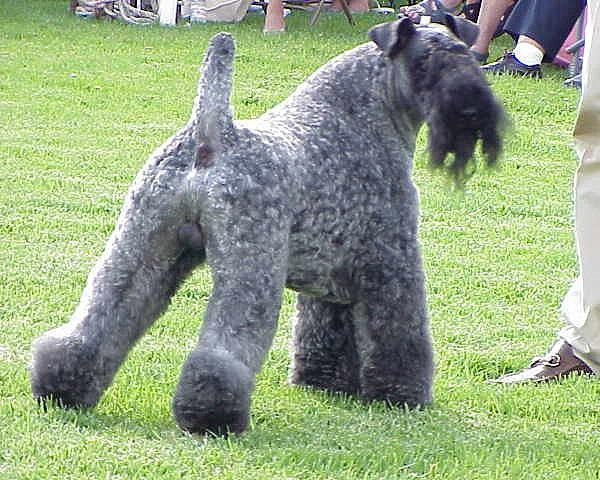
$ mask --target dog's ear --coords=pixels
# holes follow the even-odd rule
[[[416,31],[414,24],[407,16],[400,16],[398,20],[377,25],[371,28],[368,32],[369,37],[388,57],[393,57],[403,49]]]
[[[445,12],[436,11],[432,16],[431,22],[439,23],[447,27],[451,32],[468,46],[472,46],[475,42],[479,33],[478,25],[470,21],[450,14]]]

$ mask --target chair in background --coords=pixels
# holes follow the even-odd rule
[[[560,50],[555,57],[554,63],[558,65],[566,68],[566,79],[564,84],[565,86],[581,88],[581,72],[583,64],[584,42],[584,37],[587,14],[587,7],[582,13]]]
[[[292,10],[297,10],[312,11],[312,14],[310,18],[309,23],[311,26],[315,24],[319,17],[324,7],[333,5],[334,1],[332,0],[284,0],[283,3],[285,8]],[[340,0],[342,10],[348,21],[352,25],[356,24],[354,20],[346,0]],[[259,6],[266,12],[268,0],[255,0],[251,5]]]

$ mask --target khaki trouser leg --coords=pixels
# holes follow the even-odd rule
[[[600,375],[600,0],[588,0],[588,16],[585,37],[585,49],[582,79],[582,93],[574,132],[575,148],[580,161],[575,177],[575,220],[576,240],[579,262],[580,276],[573,284],[564,299],[561,310],[566,326],[559,332],[559,336],[573,346],[576,355],[586,362],[596,373]]]

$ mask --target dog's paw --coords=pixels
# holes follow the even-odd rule
[[[409,384],[390,383],[386,385],[378,384],[370,384],[363,387],[360,396],[361,399],[368,402],[375,401],[382,401],[390,405],[412,408],[418,408],[430,404],[432,400],[431,386],[429,382],[413,382]]]
[[[232,433],[239,433],[246,429],[249,418],[250,394],[253,387],[253,375],[247,367],[225,352],[205,351],[197,350],[190,354],[184,366],[172,404],[174,416],[180,428],[191,433],[225,435]]]
[[[96,352],[85,345],[78,336],[62,335],[59,329],[47,333],[37,339],[33,345],[33,353],[30,368],[30,381],[32,393],[35,399],[44,406],[48,402],[63,408],[86,408],[94,406],[98,402],[103,390],[96,374]]]

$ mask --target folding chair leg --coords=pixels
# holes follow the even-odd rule
[[[355,25],[355,22],[353,18],[347,2],[347,0],[340,0],[340,3],[342,7],[342,9],[348,21],[351,25]]]

